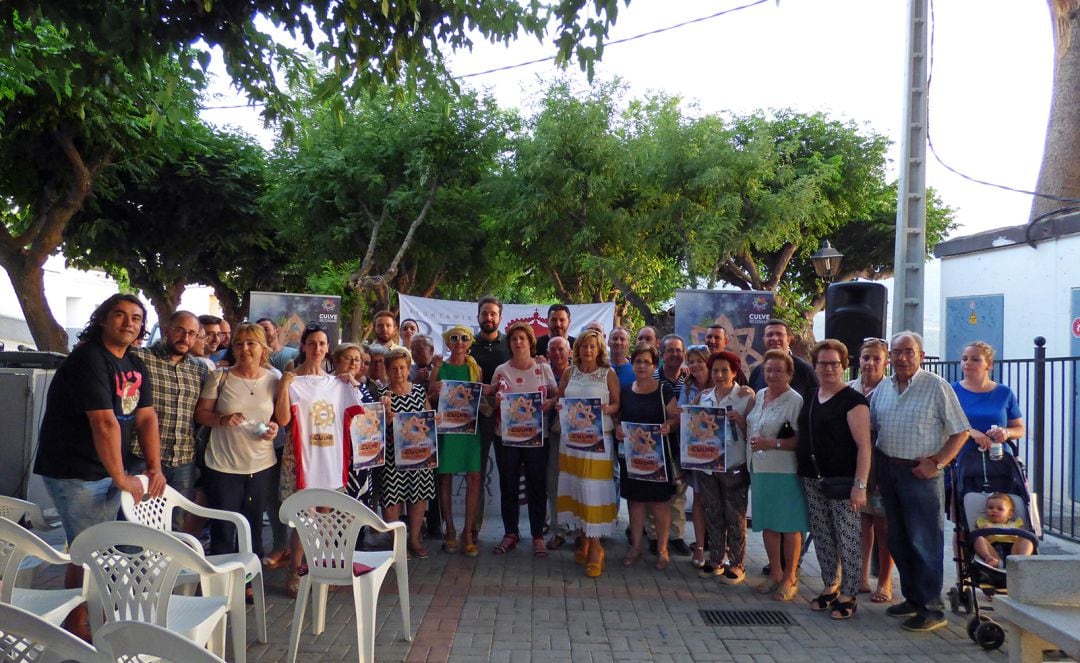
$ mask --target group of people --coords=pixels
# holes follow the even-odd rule
[[[556,304],[548,311],[549,333],[537,339],[530,324],[515,323],[502,333],[502,303],[490,296],[477,302],[477,329],[459,325],[442,331],[447,357],[439,357],[417,323],[381,310],[374,318],[375,341],[331,346],[326,330],[313,322],[302,331],[299,350],[283,346],[272,319],[223,329],[223,320],[179,311],[162,325],[162,339],[143,349],[145,308],[136,297],[116,294],[98,307],[51,385],[34,470],[44,477],[70,540],[92,524],[115,518],[121,490],[141,499],[143,486],[132,474],[147,474],[150,495],[160,495],[167,485],[210,506],[240,512],[250,522],[256,554],[262,555],[263,513],[274,523],[273,548],[263,556],[267,567],[290,566],[288,589],[294,593],[303,569],[302,550],[275,517],[281,500],[296,490],[317,487],[344,491],[394,520],[406,519],[410,556],[427,558],[424,536],[441,538],[443,552],[479,555],[478,531],[485,518],[481,483],[492,446],[499,479],[503,535],[491,554],[507,554],[521,543],[519,486],[524,481],[532,554],[543,558],[573,539],[575,558],[590,578],[602,575],[622,498],[629,511],[627,566],[640,562],[647,544],[662,571],[676,554],[689,556],[700,575],[732,586],[746,579],[746,522],[763,537],[769,564],[756,590],[782,602],[796,597],[803,537],[812,534],[825,586],[810,607],[841,620],[856,614],[858,593],[870,592],[869,560],[876,539],[880,574],[870,600],[890,604],[892,563],[899,571],[904,601],[886,609],[912,631],[930,631],[942,625],[944,469],[956,456],[1025,435],[1015,394],[991,379],[993,350],[981,342],[966,347],[962,358],[963,380],[950,384],[923,369],[922,337],[903,331],[891,340],[867,338],[859,350],[859,377],[846,384],[847,346],[829,338],[811,348],[809,363],[790,353],[791,331],[782,320],[771,320],[763,327],[766,353],[748,377],[738,354],[727,350],[727,331],[719,324],[707,327],[703,345],[687,346],[683,338],[644,326],[631,344],[628,330],[589,324],[576,339],[570,335],[570,309]],[[374,406],[389,414],[433,410],[446,380],[483,384],[476,429],[470,434],[438,435],[438,467],[406,470],[395,466],[393,427],[386,426],[385,464],[370,470],[354,470],[347,436],[350,417]],[[723,471],[682,470],[677,435],[682,409],[695,405],[722,409],[729,443]],[[503,393],[538,393],[544,417],[542,446],[505,445],[499,434]],[[622,422],[659,425],[666,481],[645,480],[628,471]],[[557,416],[562,397],[600,400],[603,442],[588,448],[567,444]],[[212,553],[231,552],[237,543],[230,525],[215,523],[209,532]],[[465,511],[460,530],[453,514],[452,479],[465,475]],[[686,487],[693,489],[693,547],[685,542]],[[197,534],[203,524],[191,518],[175,526]],[[81,570],[71,567],[66,582],[78,587]]]

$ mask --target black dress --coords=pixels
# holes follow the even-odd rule
[[[620,420],[628,422],[662,424],[666,419],[666,404],[676,397],[670,384],[661,383],[657,389],[647,394],[635,393],[631,385],[622,387],[620,398]],[[656,482],[630,478],[627,472],[625,457],[619,458],[621,496],[629,501],[642,502],[666,502],[674,496],[676,489],[673,479],[672,452],[676,451],[668,437],[664,436],[665,463],[669,482]]]

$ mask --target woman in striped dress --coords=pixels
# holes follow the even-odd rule
[[[600,538],[612,534],[617,514],[617,500],[614,483],[614,448],[612,415],[619,410],[620,384],[616,373],[609,365],[602,336],[594,330],[587,330],[573,343],[572,364],[561,377],[559,388],[560,396],[568,398],[599,398],[602,404],[604,443],[604,451],[594,453],[568,445],[564,430],[559,457],[558,505],[560,522],[579,531],[574,561],[586,565],[586,576],[598,577],[603,571],[605,554]]]
[[[428,557],[428,552],[421,541],[421,528],[428,502],[435,497],[436,486],[434,469],[399,471],[395,467],[393,428],[388,421],[394,412],[418,412],[426,410],[426,391],[423,386],[408,380],[411,358],[409,350],[399,346],[386,353],[385,358],[388,385],[378,392],[382,402],[387,409],[387,416],[385,465],[375,469],[376,488],[385,521],[394,522],[400,519],[403,508],[407,505],[408,519],[409,550],[412,555],[422,559]]]

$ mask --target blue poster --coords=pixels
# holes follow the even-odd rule
[[[622,442],[628,477],[637,480],[668,483],[664,437],[661,432],[662,424],[653,424],[622,422],[621,425],[624,437]]]
[[[477,418],[483,386],[481,383],[446,380],[441,383],[439,394],[438,411],[440,416],[438,422],[438,434],[474,434],[477,429]]]
[[[766,291],[676,290],[675,332],[686,341],[687,346],[704,344],[705,331],[710,325],[719,324],[725,328],[729,342],[727,349],[739,355],[743,362],[747,374],[760,362],[764,351],[763,333],[765,324],[772,316],[774,305],[774,293]]]
[[[395,465],[398,471],[428,469],[438,468],[438,460],[434,411],[394,413],[393,418]]]
[[[501,436],[503,445],[512,446],[535,447],[543,446],[543,416],[542,409],[543,395],[539,392],[518,393],[512,392],[502,392],[500,396]]]
[[[680,446],[681,466],[683,470],[698,470],[724,472],[728,445],[735,440],[729,440],[728,431],[730,430],[726,416],[727,409],[701,406],[687,406],[682,408],[680,427]]]
[[[961,297],[951,297],[946,299],[945,334],[943,361],[959,361],[964,348],[973,341],[983,341],[990,344],[1000,355],[1004,347],[1003,329],[1004,325],[1004,296],[999,294]],[[1000,380],[1000,368],[995,365],[993,379]],[[944,376],[951,380],[959,380],[963,376]]]
[[[352,452],[352,470],[360,470],[383,466],[385,462],[385,411],[379,403],[373,403],[364,408],[364,412],[356,415],[351,419],[348,434]]]
[[[327,333],[330,349],[335,348],[340,341],[340,297],[326,295],[264,292],[250,291],[250,298],[248,319],[253,321],[265,318],[270,318],[278,329],[279,342],[284,346],[298,348],[301,336],[306,326],[313,322],[322,326]]]
[[[560,402],[559,415],[563,438],[568,447],[581,451],[593,453],[605,453],[602,407],[600,398],[562,398]]]

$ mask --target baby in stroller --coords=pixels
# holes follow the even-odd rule
[[[1028,539],[1021,536],[996,533],[983,536],[975,536],[971,545],[982,562],[994,568],[1003,568],[1003,555],[1032,555],[1035,545]],[[976,519],[976,529],[1014,529],[1023,530],[1026,526],[1022,518],[1016,517],[1016,509],[1011,496],[1000,491],[987,496],[983,514]]]

